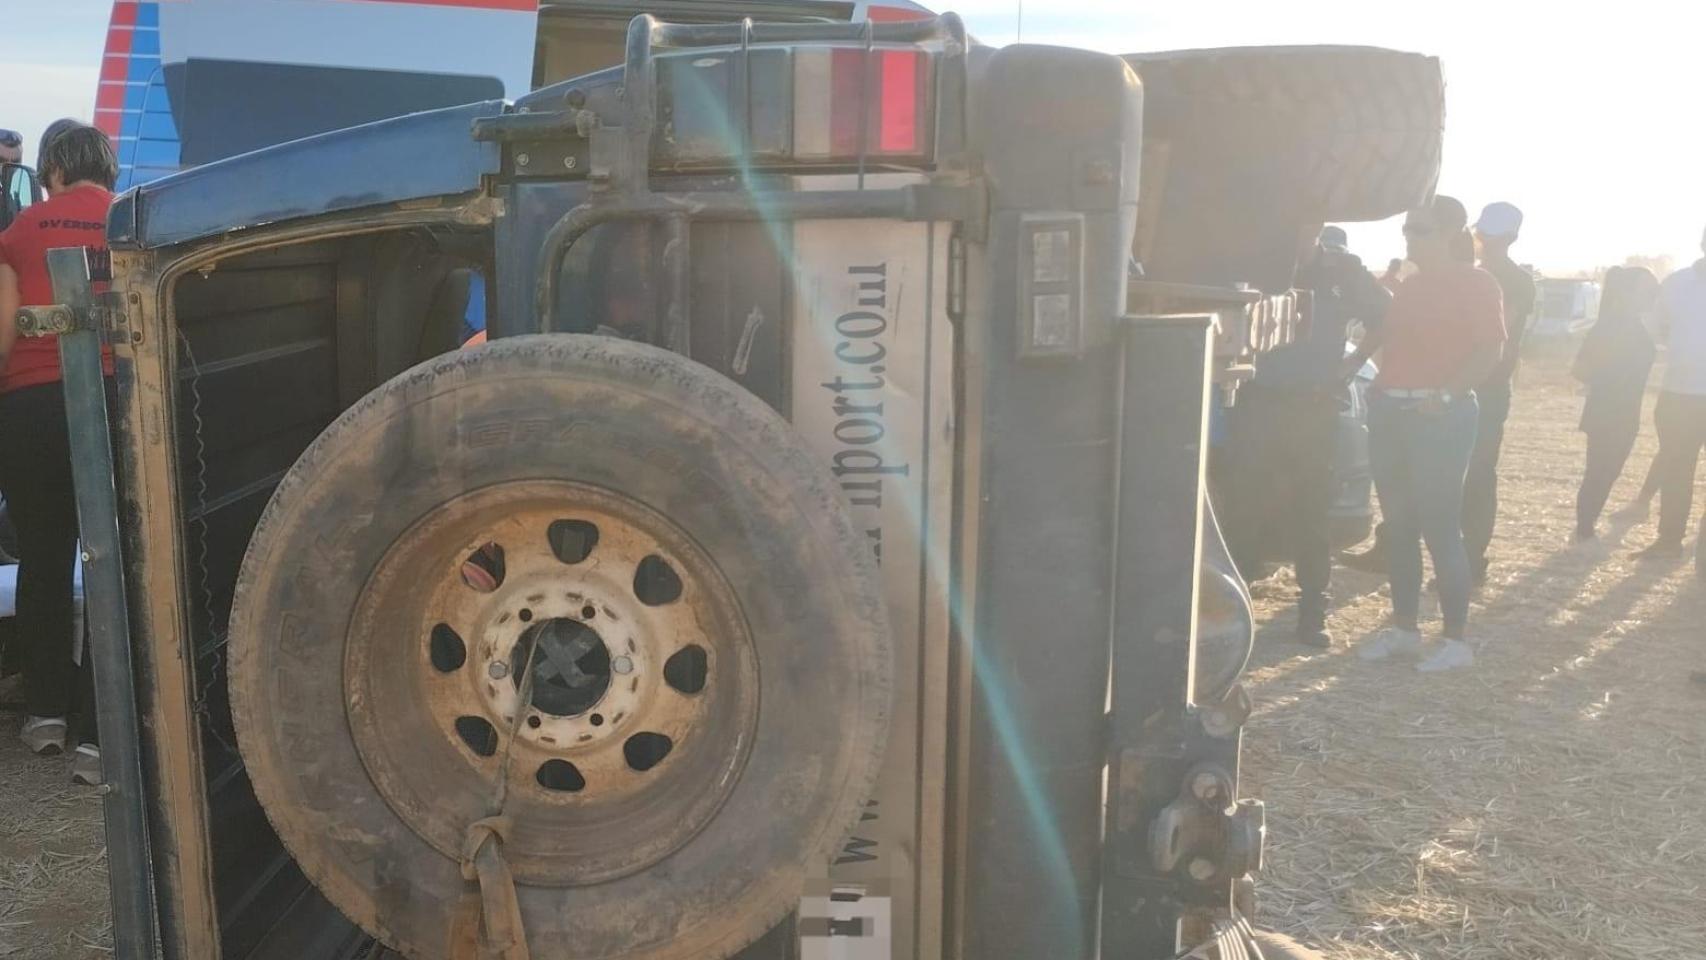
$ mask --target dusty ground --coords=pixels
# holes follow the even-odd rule
[[[1343,647],[1325,655],[1294,646],[1283,580],[1260,591],[1264,628],[1251,681],[1260,706],[1247,735],[1247,791],[1268,801],[1271,843],[1261,902],[1265,921],[1321,944],[1332,958],[1697,959],[1706,955],[1706,688],[1689,684],[1689,669],[1706,669],[1706,592],[1687,565],[1636,565],[1627,553],[1651,539],[1651,522],[1606,524],[1604,546],[1579,550],[1567,546],[1582,442],[1574,427],[1579,404],[1555,356],[1529,364],[1518,392],[1502,470],[1504,502],[1490,580],[1474,610],[1475,633],[1483,645],[1475,671],[1423,677],[1406,663],[1364,664],[1347,647],[1381,624],[1387,605],[1377,578],[1337,571],[1335,628]],[[30,758],[16,743],[17,716],[0,711],[0,959],[41,960],[103,956],[108,939],[99,804],[93,791],[69,785],[65,762]],[[1613,506],[1630,498],[1655,444],[1644,436]]]
[[[15,679],[0,683],[0,958],[7,960],[83,960],[110,955],[110,936],[101,806],[96,790],[71,784],[68,758],[39,759],[28,753],[16,738],[21,719],[13,708],[19,699]]]
[[[1247,791],[1267,800],[1271,841],[1261,909],[1267,922],[1317,942],[1334,958],[1698,958],[1706,956],[1706,686],[1691,684],[1688,673],[1706,667],[1706,591],[1689,564],[1644,564],[1628,556],[1653,538],[1652,521],[1602,521],[1602,546],[1569,547],[1583,442],[1575,429],[1579,403],[1556,352],[1525,367],[1510,422],[1501,471],[1503,501],[1489,580],[1472,612],[1472,632],[1482,647],[1474,671],[1421,676],[1407,662],[1363,663],[1348,648],[1382,624],[1388,601],[1378,578],[1335,570],[1339,606],[1332,624],[1342,648],[1320,655],[1290,643],[1293,616],[1282,579],[1259,602],[1264,629],[1251,682],[1259,705],[1246,742]],[[1657,444],[1644,435],[1612,500],[1612,510],[1631,499]]]

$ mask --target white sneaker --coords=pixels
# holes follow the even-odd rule
[[[1365,661],[1378,661],[1386,659],[1396,653],[1414,654],[1420,650],[1422,643],[1421,635],[1417,632],[1394,627],[1389,627],[1381,630],[1371,639],[1362,644],[1358,650],[1358,656]]]
[[[89,786],[99,786],[103,781],[100,750],[97,746],[90,744],[80,744],[75,750],[71,766],[71,778],[73,782]]]
[[[34,753],[41,756],[52,756],[63,752],[67,728],[66,720],[62,717],[41,717],[31,716],[26,719],[20,733],[20,739]]]
[[[1446,640],[1434,654],[1417,665],[1417,670],[1425,673],[1440,672],[1473,666],[1474,660],[1474,650],[1467,642],[1460,640]]]

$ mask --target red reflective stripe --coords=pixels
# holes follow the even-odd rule
[[[114,4],[110,21],[110,26],[133,26],[136,21],[138,7],[133,0],[120,0]]]
[[[346,2],[366,2],[408,4],[430,6],[448,6],[478,9],[535,12],[538,7],[538,0],[346,0]]]
[[[109,55],[120,54],[129,54],[132,49],[132,41],[135,33],[131,30],[108,30],[105,53]]]
[[[97,111],[95,118],[95,126],[110,137],[115,138],[119,135],[123,113],[114,111]]]
[[[881,55],[881,93],[878,150],[887,153],[915,153],[919,151],[918,132],[918,68],[921,58],[919,54],[908,52],[886,52]]]
[[[100,81],[111,81],[122,82],[126,79],[128,70],[128,56],[122,54],[103,58],[100,76]]]
[[[922,60],[919,54],[904,52],[884,52],[880,57],[881,98],[877,148],[880,152],[901,154],[916,153],[921,149],[918,133],[919,66]],[[874,22],[898,22],[926,19],[932,16],[929,12],[915,9],[873,5],[867,8],[867,18]]]
[[[122,84],[105,83],[98,86],[96,105],[96,110],[122,110],[125,98],[126,87]]]
[[[871,5],[867,11],[867,18],[874,22],[895,22],[927,19],[934,15],[926,11],[913,9]]]

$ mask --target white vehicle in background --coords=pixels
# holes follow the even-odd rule
[[[1586,278],[1539,278],[1536,313],[1529,330],[1530,335],[1541,336],[1565,335],[1578,331],[1593,321],[1598,315],[1601,291],[1598,283]]]

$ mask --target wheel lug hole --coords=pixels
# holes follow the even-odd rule
[[[595,618],[597,610],[591,605],[585,605],[581,611],[581,616],[583,620],[590,620]]]
[[[594,713],[590,716],[589,720],[592,726],[597,727],[604,725],[605,719],[601,713]]]
[[[615,658],[611,661],[611,668],[614,673],[621,675],[626,675],[632,672],[634,668],[633,660],[628,656],[622,655]]]
[[[531,622],[533,618],[533,614],[531,610],[527,608],[523,608],[518,612],[518,617],[523,623]]]
[[[534,729],[539,729],[542,725],[542,721],[540,717],[536,715],[531,715],[527,718],[526,722],[529,728]]]

